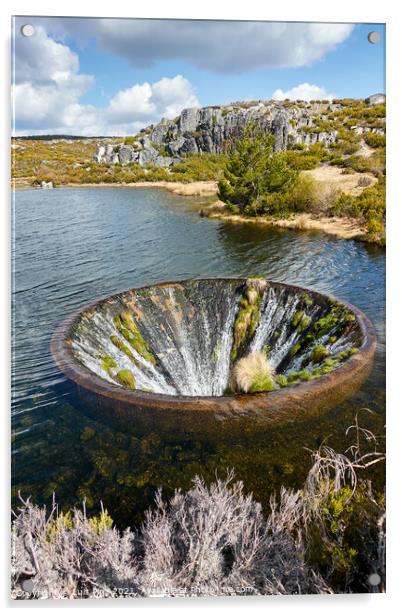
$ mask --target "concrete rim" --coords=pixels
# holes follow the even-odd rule
[[[51,351],[53,359],[62,373],[79,387],[87,390],[111,402],[122,403],[126,406],[139,407],[143,410],[152,410],[221,413],[233,414],[235,410],[251,411],[266,410],[272,407],[283,407],[288,399],[293,399],[295,393],[300,400],[303,398],[316,400],[324,395],[328,397],[331,391],[348,386],[355,380],[359,380],[363,371],[368,371],[367,367],[372,361],[376,346],[376,336],[373,324],[361,310],[349,303],[304,287],[268,281],[272,285],[294,290],[301,293],[306,292],[325,301],[334,300],[345,306],[355,315],[362,334],[363,340],[358,354],[352,356],[341,365],[328,374],[319,377],[313,380],[292,385],[266,393],[244,394],[217,397],[211,396],[191,396],[160,394],[124,389],[118,385],[114,385],[102,379],[78,362],[66,342],[74,323],[83,312],[93,309],[104,302],[134,290],[171,286],[175,284],[184,284],[198,280],[233,281],[244,282],[248,277],[197,277],[139,286],[130,288],[99,299],[75,311],[62,321],[53,334],[51,341]]]

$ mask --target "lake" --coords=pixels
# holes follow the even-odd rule
[[[152,503],[155,491],[160,485],[168,497],[177,486],[187,490],[194,475],[201,474],[208,481],[232,468],[256,498],[266,506],[270,494],[281,485],[300,486],[311,463],[308,449],[314,449],[325,439],[338,450],[346,448],[345,430],[359,409],[368,408],[374,412],[361,412],[360,422],[380,435],[385,431],[385,251],[379,247],[355,241],[339,239],[316,232],[292,231],[251,224],[236,224],[200,217],[198,212],[205,199],[175,195],[159,188],[81,188],[69,189],[19,191],[15,193],[13,247],[12,465],[13,499],[19,490],[39,503],[50,502],[54,491],[61,507],[69,507],[86,499],[88,509],[97,511],[100,499],[119,525],[139,525],[144,510]],[[166,442],[157,430],[143,438],[121,433],[88,418],[78,407],[71,388],[52,361],[49,348],[52,331],[65,316],[97,298],[136,286],[162,281],[199,276],[241,276],[261,275],[276,281],[305,286],[355,304],[371,318],[377,330],[378,344],[373,372],[361,389],[351,399],[319,418],[272,429],[250,439],[224,441],[220,443]],[[382,470],[371,471],[379,486],[383,481]]]

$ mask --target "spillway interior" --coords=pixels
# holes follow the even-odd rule
[[[97,376],[115,385],[160,394],[198,397],[203,396],[222,396],[228,393],[231,371],[239,359],[257,351],[263,351],[277,375],[282,375],[281,386],[290,386],[302,381],[314,379],[335,369],[359,350],[363,337],[356,315],[344,304],[322,295],[299,288],[270,282],[260,278],[237,279],[203,279],[157,285],[131,290],[111,297],[82,312],[72,325],[68,341],[75,359]],[[131,373],[134,378],[133,383],[127,378]]]

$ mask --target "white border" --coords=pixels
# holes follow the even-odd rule
[[[102,610],[133,609],[138,612],[162,609],[167,613],[184,610],[193,612],[230,610],[239,613],[245,609],[259,612],[276,611],[285,616],[296,611],[302,615],[321,612],[332,613],[342,611],[377,615],[380,609],[384,615],[396,605],[401,584],[401,523],[402,519],[400,469],[401,414],[400,392],[400,353],[402,349],[401,320],[402,292],[401,216],[402,208],[400,192],[402,130],[401,113],[402,90],[401,86],[402,26],[398,4],[395,0],[383,0],[371,3],[359,1],[339,0],[332,2],[313,0],[289,0],[285,3],[271,3],[254,0],[235,4],[235,0],[205,0],[197,3],[174,0],[138,4],[128,0],[119,3],[101,4],[92,0],[70,0],[64,3],[55,3],[49,0],[16,0],[12,2],[7,0],[2,4],[0,25],[3,54],[3,108],[8,111],[3,116],[3,159],[1,167],[3,178],[1,264],[2,287],[0,348],[5,359],[0,374],[3,397],[2,416],[3,453],[0,459],[4,470],[1,494],[3,509],[2,550],[2,596],[4,608],[25,612],[32,609],[50,609],[57,612],[65,608],[74,608],[76,614],[93,608]],[[10,19],[12,14],[27,15],[41,15],[237,19],[259,19],[285,21],[325,21],[387,23],[387,198],[388,216],[387,273],[387,396],[388,460],[387,466],[388,516],[388,567],[386,595],[374,595],[282,597],[224,599],[117,601],[33,602],[26,604],[8,601],[9,589],[8,582],[9,480],[9,373],[6,368],[9,364],[9,303],[10,281],[9,267],[10,235],[9,152],[10,120],[8,95],[10,79]]]

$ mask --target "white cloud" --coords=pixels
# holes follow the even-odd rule
[[[152,123],[158,121],[163,117],[172,118],[179,114],[182,108],[199,106],[198,100],[189,81],[180,74],[172,78],[164,78],[152,84],[147,83],[137,84],[128,89],[120,91],[112,98],[106,112],[109,119],[118,123],[142,120]]]
[[[19,36],[15,59],[15,83],[13,87],[13,96],[15,125],[15,134],[64,133],[82,135],[120,135],[136,133],[144,126],[159,121],[162,116],[172,118],[180,112],[182,108],[199,105],[191,83],[180,74],[172,78],[165,77],[152,84],[145,82],[120,91],[113,97],[105,108],[80,103],[80,99],[94,82],[94,78],[89,75],[79,74],[79,58],[67,45],[54,41],[41,26],[37,26],[35,34],[30,40]]]
[[[17,133],[68,132],[75,129],[76,121],[80,125],[84,116],[91,122],[97,112],[91,105],[79,105],[79,99],[95,83],[92,75],[79,74],[79,58],[69,47],[50,38],[42,26],[36,26],[34,36],[29,38],[19,37],[15,49],[14,70],[15,76],[13,90],[14,117]]]
[[[62,85],[71,78],[71,75],[77,75],[79,68],[79,58],[69,47],[54,40],[47,35],[45,29],[41,26],[36,26],[34,36],[28,38],[21,36],[18,37],[18,42],[15,47],[14,71],[16,84],[27,82],[38,84],[48,84],[50,83]],[[87,85],[89,76],[81,75],[80,79],[82,86]]]
[[[334,94],[328,92],[322,87],[305,82],[285,91],[281,89],[275,90],[272,95],[272,99],[277,100],[285,100],[283,99],[311,101],[312,100],[321,100],[325,99],[330,100],[334,99]]]
[[[31,22],[46,24],[48,31],[71,36],[83,42],[95,38],[99,49],[125,58],[131,65],[145,68],[153,65],[156,61],[177,59],[189,62],[201,68],[220,73],[241,73],[260,68],[278,68],[306,66],[318,60],[348,38],[354,28],[353,24],[260,22],[189,20],[178,20],[54,18],[37,18]]]
[[[103,134],[132,134],[148,124],[157,122],[162,117],[174,118],[184,107],[198,106],[199,102],[190,81],[181,75],[165,77],[153,83],[138,83],[118,92],[101,108],[81,103],[82,97],[96,82],[93,76],[80,73],[79,57],[60,37],[62,33],[83,40],[95,37],[98,48],[125,57],[132,65],[148,66],[160,59],[167,60],[177,58],[215,72],[232,73],[267,67],[303,66],[317,60],[349,36],[353,26],[345,24],[328,24],[152,20],[122,20],[47,18],[32,18],[36,31],[31,38],[17,37],[14,63],[15,75],[13,90],[16,123],[15,134],[64,133],[88,135]],[[332,97],[324,88],[309,84],[301,84],[287,91],[276,90],[272,96],[277,99],[288,98],[318,99]],[[60,34],[51,36],[44,26]]]

